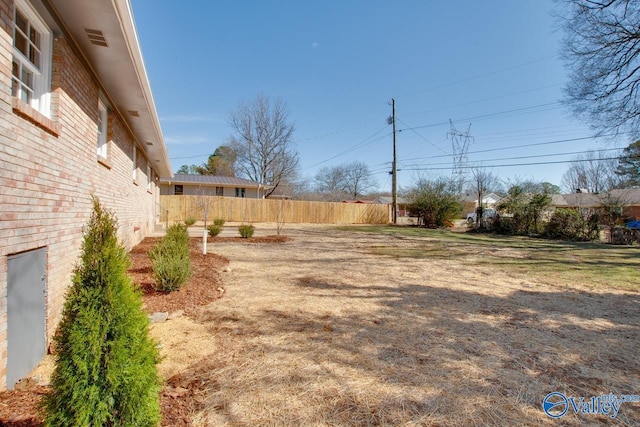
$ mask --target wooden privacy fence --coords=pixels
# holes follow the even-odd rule
[[[281,200],[238,198],[214,196],[160,195],[161,212],[160,217],[161,222],[184,221],[187,217],[191,217],[202,222],[206,208],[208,222],[218,217],[231,222],[248,222],[314,223],[327,224],[387,224],[390,220],[390,206],[385,204],[363,204]]]

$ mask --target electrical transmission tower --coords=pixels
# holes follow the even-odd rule
[[[447,136],[451,138],[453,150],[453,166],[452,175],[458,194],[462,194],[464,184],[467,178],[468,172],[468,149],[471,142],[473,142],[473,138],[470,134],[470,123],[465,133],[459,132],[455,127],[451,119],[450,120],[450,131]]]

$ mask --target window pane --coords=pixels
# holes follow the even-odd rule
[[[21,33],[20,32],[16,32],[14,43],[15,47],[26,56],[27,56],[27,45],[28,45],[26,37]]]
[[[23,84],[24,85],[31,90],[33,89],[33,73],[32,73],[27,70],[23,68],[22,72],[22,76],[21,80]]]
[[[31,93],[28,89],[23,86],[21,91],[20,92],[20,99],[25,102],[25,103],[30,104],[31,100]]]
[[[29,54],[29,58],[32,63],[38,68],[40,67],[39,53],[36,49],[32,48],[31,47]]]
[[[15,23],[18,28],[25,34],[27,34],[28,30],[28,22],[26,18],[16,9]]]
[[[40,34],[32,27],[31,26],[29,33],[29,38],[35,47],[39,49],[40,47]]]
[[[12,75],[17,78],[19,79],[20,75],[20,66],[18,62],[14,60],[12,64]]]

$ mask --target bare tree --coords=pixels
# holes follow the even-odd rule
[[[325,167],[319,170],[315,177],[316,192],[325,194],[329,199],[334,200],[342,199],[346,197],[350,197],[356,199],[375,187],[375,182],[372,177],[368,167],[365,163],[359,161],[355,161],[351,163],[330,167]]]
[[[485,195],[494,188],[498,187],[500,182],[498,177],[491,171],[484,168],[479,167],[471,169],[472,189],[477,198],[476,219],[476,227],[480,227],[482,224],[482,216],[484,208],[482,200]]]
[[[638,134],[640,127],[640,3],[636,0],[557,0],[562,7],[558,14],[561,25],[565,32],[563,55],[566,64],[570,70],[569,82],[566,88],[566,102],[576,115],[587,119],[595,129],[603,133],[629,131],[634,135]]]
[[[562,184],[566,191],[571,193],[580,190],[584,190],[594,193],[604,192],[616,187],[619,180],[615,172],[617,160],[607,155],[601,151],[589,151],[574,158],[574,161],[562,177]]]
[[[355,161],[344,166],[345,174],[345,189],[349,196],[355,199],[372,189],[375,185],[368,167],[365,163],[359,161]]]
[[[289,122],[289,114],[286,104],[279,98],[272,101],[261,94],[250,103],[241,102],[236,110],[230,113],[229,122],[235,133],[230,140],[231,146],[237,154],[237,165],[239,172],[252,180],[268,186],[265,194],[266,198],[275,191],[282,182],[295,175],[299,163],[298,154],[294,146],[292,138],[295,126]]]
[[[331,200],[338,200],[346,197],[346,193],[344,184],[346,172],[344,166],[336,166],[332,167],[323,167],[316,174],[314,179],[316,191],[323,194],[327,198]]]

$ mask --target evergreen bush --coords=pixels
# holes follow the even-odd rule
[[[168,227],[166,234],[163,240],[169,240],[174,241],[185,248],[188,253],[189,241],[189,237],[187,227],[186,225],[180,223],[176,223]]]
[[[187,217],[184,222],[187,227],[189,227],[195,224],[196,220],[194,217]]]
[[[174,224],[168,228],[165,237],[149,252],[155,277],[154,289],[164,292],[170,292],[178,289],[184,284],[191,274],[190,258],[189,253],[189,239],[186,226],[179,224]]]
[[[43,407],[46,426],[157,426],[160,419],[159,390],[160,384],[156,367],[158,356],[155,344],[148,336],[148,319],[142,308],[141,296],[125,272],[130,262],[126,251],[117,238],[117,223],[113,215],[102,207],[97,198],[93,198],[93,212],[85,229],[80,261],[76,268],[63,310],[62,320],[55,334],[56,364],[51,380],[51,393],[44,398]]]
[[[239,233],[242,238],[248,238],[252,237],[253,234],[255,229],[253,225],[249,224],[241,224],[238,229]]]
[[[221,227],[225,224],[225,220],[221,218],[216,218],[215,220],[214,218],[213,224]]]
[[[216,225],[215,223],[208,226],[208,234],[213,237],[214,237],[220,234],[222,230],[222,226],[220,225]]]
[[[579,241],[588,241],[597,239],[599,234],[598,216],[590,212],[583,216],[580,211],[573,209],[556,209],[553,215],[550,219],[546,227],[546,236],[553,239]]]

